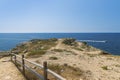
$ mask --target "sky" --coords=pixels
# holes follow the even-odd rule
[[[112,32],[119,33],[120,31],[120,0],[0,0],[0,33],[72,33],[86,33],[103,32],[107,33]]]

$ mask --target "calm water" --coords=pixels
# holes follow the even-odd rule
[[[120,55],[120,33],[0,33],[0,51],[4,51],[9,50],[13,48],[18,44],[24,42],[25,42],[32,39],[40,39],[55,38],[76,38],[78,40],[85,41],[89,42],[87,43],[89,44],[96,47],[108,52],[116,55]]]

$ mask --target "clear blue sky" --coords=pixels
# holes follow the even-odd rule
[[[120,32],[120,0],[0,0],[0,33],[26,33],[33,32],[37,33],[50,32],[80,32],[78,33],[85,32]]]

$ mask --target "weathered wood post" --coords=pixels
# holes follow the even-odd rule
[[[16,61],[16,55],[14,55],[15,63],[16,67],[17,66]]]
[[[11,62],[12,60],[12,54],[10,54],[11,58]]]
[[[25,64],[24,59],[24,55],[22,55],[22,64],[23,74],[25,77]]]
[[[46,60],[43,64],[44,68],[44,80],[47,80],[47,64]]]

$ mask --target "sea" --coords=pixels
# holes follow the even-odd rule
[[[6,51],[10,50],[15,47],[15,46],[24,42],[26,42],[32,39],[42,39],[57,38],[75,38],[77,41],[86,42],[90,45],[100,49],[114,55],[120,55],[120,33],[0,33],[0,51]]]

